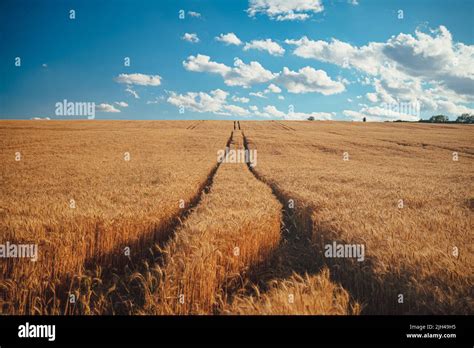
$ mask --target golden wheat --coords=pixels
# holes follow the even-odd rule
[[[217,151],[224,148],[233,127],[231,122],[195,121],[128,122],[124,121],[64,122],[1,121],[0,125],[1,157],[0,242],[39,244],[39,261],[0,259],[0,314],[259,314],[472,313],[473,236],[472,227],[474,156],[472,127],[455,125],[346,123],[340,122],[241,122],[248,148],[258,151],[258,165],[251,170],[244,163],[217,163]],[[365,259],[362,263],[350,258],[330,259],[324,256],[324,246],[333,242],[365,245]],[[240,130],[234,130],[230,147],[241,150],[245,144]]]
[[[366,313],[472,313],[474,309],[472,294],[473,254],[472,214],[474,163],[473,128],[456,125],[397,124],[373,124],[328,122],[272,122],[268,123],[242,122],[243,128],[251,146],[258,149],[259,157],[258,173],[287,200],[292,199],[297,203],[296,210],[307,210],[312,223],[313,245],[317,256],[314,261],[330,265],[332,278],[341,283],[356,299],[364,304]],[[365,262],[358,262],[353,259],[329,259],[324,256],[325,244],[335,242],[365,244]]]
[[[126,122],[96,121],[92,123],[76,121],[61,122],[3,121],[0,125],[2,193],[0,197],[0,229],[1,243],[38,243],[39,259],[36,263],[26,260],[4,259],[0,261],[0,313],[22,313],[27,314],[62,313],[66,302],[56,292],[71,288],[75,276],[80,276],[85,268],[107,267],[114,264],[121,265],[130,259],[123,248],[130,247],[130,257],[140,257],[154,242],[163,239],[174,219],[193,199],[216,164],[215,153],[226,141],[230,133],[230,122],[203,122],[196,127],[196,122]],[[21,160],[16,161],[17,152]]]

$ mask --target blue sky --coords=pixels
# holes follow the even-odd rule
[[[474,34],[473,30],[474,2],[466,0],[415,0],[409,1],[349,0],[265,0],[99,1],[3,1],[0,5],[0,119],[20,118],[83,119],[82,115],[56,116],[56,103],[66,100],[70,102],[95,102],[96,108],[95,119],[302,119],[312,116],[318,119],[381,121],[396,119],[414,120],[440,113],[454,117],[465,112],[474,112]],[[234,34],[239,41],[216,40],[221,35]],[[124,66],[124,57],[130,57],[130,66]],[[75,10],[75,19],[70,19],[70,10]],[[21,59],[21,66],[15,66],[17,56]],[[180,10],[184,11],[185,19],[179,18]]]

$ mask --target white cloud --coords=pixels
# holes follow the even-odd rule
[[[258,91],[260,92],[250,92],[249,94],[250,96],[254,96],[260,98],[264,98],[264,99],[268,98],[263,94],[265,93]]]
[[[52,120],[48,117],[43,117],[45,118],[37,117],[32,117],[34,118],[30,118],[30,120]]]
[[[311,17],[312,14],[322,12],[324,8],[320,0],[249,0],[249,7],[247,11],[250,17],[254,17],[258,14],[264,14],[273,20],[282,21],[305,20]]]
[[[294,112],[296,111],[286,113],[277,109],[274,105],[268,105],[263,108],[263,111],[259,111],[258,107],[253,105],[254,106],[250,106],[250,109],[254,115],[261,117],[272,118],[281,118],[287,120],[305,120],[309,117],[313,117],[318,120],[330,120],[336,113],[318,112],[305,113],[303,112]]]
[[[230,72],[232,69],[224,64],[211,61],[209,56],[199,54],[196,56],[189,56],[186,61],[183,61],[183,65],[185,69],[189,71],[200,72],[204,72],[215,73],[224,76]]]
[[[96,110],[99,111],[109,113],[116,113],[121,112],[121,111],[113,106],[113,105],[105,103],[100,103],[102,104],[96,105]]]
[[[267,40],[252,40],[250,43],[246,43],[243,49],[244,50],[246,51],[251,49],[255,49],[261,51],[266,51],[270,54],[276,56],[281,56],[285,53],[285,49],[281,47],[278,43],[275,42],[270,39],[265,39]]]
[[[238,46],[242,44],[242,41],[232,32],[230,33],[225,34],[221,33],[218,37],[215,37],[216,40],[220,42],[222,42],[228,45],[236,45]]]
[[[363,106],[360,111],[346,110],[343,111],[343,114],[356,120],[361,121],[365,117],[369,121],[391,121],[395,120],[414,121],[418,121],[420,117],[416,115],[410,114],[405,113],[388,107],[381,107],[377,106],[373,107]]]
[[[288,40],[284,42],[296,46],[293,53],[298,56],[336,64],[344,68],[354,68],[363,74],[367,74],[373,78],[362,77],[358,79],[374,86],[376,96],[366,97],[386,103],[417,100],[421,102],[424,111],[434,111],[445,110],[454,115],[460,110],[470,109],[464,104],[474,102],[474,46],[453,42],[452,35],[446,27],[442,26],[427,33],[416,30],[414,35],[401,33],[392,37],[385,42],[371,42],[364,46],[358,47],[334,39],[330,42],[322,41],[313,41],[305,37],[298,40]]]
[[[287,115],[283,112],[277,109],[275,106],[271,105],[268,105],[263,108],[264,113],[268,114],[270,116],[282,118],[285,118],[286,116]]]
[[[192,111],[201,113],[208,112],[221,115],[231,116],[235,115],[240,116],[250,116],[250,111],[240,106],[229,104],[227,102],[228,92],[218,89],[217,89],[210,92],[209,94],[204,92],[189,92],[185,94],[178,94],[174,92],[170,92],[170,96],[168,97],[167,102],[178,107],[182,107]],[[232,98],[233,100],[238,98]]]
[[[358,0],[348,0],[348,3],[354,6],[355,6],[359,5]]]
[[[359,112],[352,110],[344,110],[343,113],[344,115],[352,118],[358,120],[362,120],[362,119],[367,116]]]
[[[366,95],[367,99],[373,103],[376,103],[378,100],[377,94],[375,93],[367,93]]]
[[[284,100],[285,99],[284,96],[280,95],[278,97],[279,100]]]
[[[217,112],[221,111],[223,107],[226,103],[226,99],[229,93],[219,89],[217,89],[212,91],[208,94],[204,92],[189,92],[186,94],[177,94],[174,92],[170,92],[170,96],[168,97],[167,102],[178,107],[183,107],[190,110],[201,113],[206,112]]]
[[[259,91],[260,92],[253,92],[249,93],[249,95],[261,98],[267,98],[266,94],[273,93],[277,94],[282,92],[280,91],[282,91],[280,87],[279,87],[274,84],[270,84],[263,92]],[[278,98],[281,99],[283,98]]]
[[[259,62],[253,61],[248,64],[237,58],[234,59],[234,67],[229,67],[224,64],[211,61],[209,56],[199,54],[196,56],[189,56],[186,61],[183,61],[183,65],[188,71],[217,73],[222,76],[226,85],[231,86],[236,86],[249,87],[250,85],[267,82],[273,79],[276,75],[270,71],[263,68]]]
[[[375,43],[370,43],[366,46],[360,48],[354,47],[347,43],[334,39],[330,42],[319,40],[314,42],[305,36],[298,40],[285,40],[285,43],[296,46],[293,54],[300,57],[310,59],[314,59],[339,65],[345,68],[354,67],[368,74],[377,74],[377,68],[383,60],[380,50],[381,44]]]
[[[121,101],[120,102],[116,102],[114,103],[120,107],[124,107],[122,108],[128,107],[128,103]]]
[[[232,96],[231,99],[236,102],[244,103],[248,103],[250,100],[249,98],[243,97]]]
[[[270,92],[277,93],[282,90],[275,84],[282,84],[290,93],[303,93],[316,92],[325,95],[329,95],[339,93],[345,90],[345,86],[343,81],[335,81],[330,78],[324,70],[316,70],[308,66],[303,68],[296,72],[284,67],[282,72],[278,73],[274,73],[264,68],[259,62],[253,61],[247,64],[238,58],[234,58],[234,67],[230,67],[224,64],[212,61],[209,56],[199,54],[196,56],[190,56],[182,63],[186,70],[198,72],[206,72],[218,74],[224,79],[224,83],[229,86],[239,86],[247,88],[253,85],[272,81],[276,83],[271,85],[265,91],[252,94],[260,97]]]
[[[158,75],[148,75],[139,73],[135,73],[133,74],[120,74],[117,78],[116,76],[115,81],[119,83],[123,83],[131,85],[153,86],[157,86],[161,85],[161,77]]]
[[[140,98],[138,94],[131,86],[126,86],[128,87],[124,90],[127,92],[131,94],[134,98],[138,99]]]
[[[276,75],[270,71],[265,69],[259,62],[255,61],[251,61],[250,64],[246,64],[238,58],[234,60],[234,66],[229,73],[224,76],[225,83],[230,86],[238,86],[249,87],[250,85],[267,82],[273,79]]]
[[[383,48],[383,52],[385,56],[395,63],[395,68],[411,77],[418,77],[425,81],[436,80],[441,85],[452,90],[458,94],[474,97],[474,46],[467,46],[463,44],[453,44],[451,33],[444,26],[440,26],[437,30],[431,32],[433,36],[416,30],[415,37],[408,34],[399,34],[398,36],[391,38]]]
[[[242,107],[234,105],[225,105],[224,104],[223,109],[227,111],[232,115],[243,116],[249,116],[250,114],[250,112],[246,109]]]
[[[277,94],[282,92],[281,88],[280,88],[277,86],[273,84],[270,84],[266,90],[267,91],[269,91],[266,93],[273,92],[271,93],[275,93]]]
[[[182,107],[192,111],[201,113],[208,112],[220,115],[233,116],[249,116],[253,115],[268,118],[278,118],[292,120],[301,120],[306,119],[311,116],[317,119],[331,119],[336,113],[318,112],[313,112],[309,113],[301,112],[290,112],[286,113],[279,110],[273,105],[266,105],[261,112],[257,106],[252,105],[247,108],[241,106],[229,104],[227,102],[229,94],[223,90],[217,89],[208,93],[202,92],[189,92],[185,94],[178,94],[174,92],[168,92],[169,96],[167,102],[177,107]],[[230,100],[247,103],[249,98],[241,98],[234,96]]]
[[[290,70],[286,67],[283,68],[283,72],[278,78],[278,82],[284,85],[290,93],[302,93],[317,92],[326,95],[336,94],[344,91],[345,87],[342,82],[333,80],[322,70],[316,70],[308,66],[296,72]]]
[[[182,38],[184,40],[193,43],[198,43],[200,40],[196,33],[185,33]]]
[[[437,104],[437,111],[459,116],[465,113],[472,114],[474,114],[474,109],[472,108],[467,107],[463,105],[457,105],[454,103],[450,101],[439,101]]]

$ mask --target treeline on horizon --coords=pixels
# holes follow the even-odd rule
[[[460,116],[459,115],[455,121],[450,121],[448,117],[448,116],[440,114],[441,115],[435,115],[431,117],[427,120],[420,119],[418,122],[431,123],[453,123],[470,124],[474,124],[474,115],[472,115],[465,113]],[[400,121],[396,121],[394,122],[398,122]]]
[[[383,121],[386,122],[411,122],[434,123],[444,123],[467,124],[474,124],[474,115],[471,115],[466,113],[459,116],[458,116],[456,120],[452,121],[450,121],[448,116],[440,114],[441,115],[435,115],[431,117],[428,119],[421,119],[417,121],[393,120],[395,121]],[[312,116],[311,116],[306,119],[309,121],[313,121],[316,119]],[[362,120],[362,122],[366,122],[365,116]]]

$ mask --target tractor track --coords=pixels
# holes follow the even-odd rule
[[[433,304],[435,309],[438,304],[433,294],[418,293],[413,298],[405,299],[406,303],[402,305],[397,303],[396,299],[399,293],[410,293],[411,287],[410,282],[418,275],[409,273],[399,274],[389,273],[381,276],[375,272],[375,266],[376,260],[366,256],[365,262],[361,263],[351,259],[338,258],[328,259],[323,254],[324,246],[335,242],[339,244],[351,244],[357,241],[348,241],[340,239],[340,233],[332,228],[314,221],[313,215],[317,208],[295,197],[281,189],[277,184],[267,179],[252,167],[247,166],[256,178],[270,187],[274,195],[280,202],[282,206],[283,221],[281,227],[282,241],[271,257],[264,262],[251,268],[248,272],[248,277],[254,284],[239,291],[247,295],[254,295],[254,286],[256,284],[260,292],[266,292],[270,281],[287,279],[293,272],[302,275],[306,273],[310,275],[318,273],[324,267],[329,267],[331,280],[339,284],[350,293],[351,303],[358,302],[362,307],[362,314],[407,314],[412,313],[435,314],[430,306],[420,305],[421,300]],[[245,150],[255,147],[242,131]],[[294,199],[294,208],[289,208],[289,200]]]
[[[118,246],[111,252],[88,259],[84,261],[84,266],[85,272],[93,274],[96,269],[102,269],[102,277],[106,279],[116,278],[121,276],[131,269],[135,269],[139,264],[143,264],[144,262],[162,264],[162,256],[160,250],[174,235],[183,222],[195,209],[199,204],[204,194],[208,194],[212,186],[215,174],[216,174],[221,163],[217,162],[209,173],[206,180],[202,182],[195,194],[189,201],[185,202],[185,207],[164,221],[150,233],[144,233],[142,238],[136,241]],[[66,315],[70,309],[67,300],[73,285],[78,279],[75,277],[65,276],[55,290],[55,296],[61,299],[61,303],[65,304],[61,311]],[[122,254],[123,247],[128,247],[132,250],[138,250],[138,252],[127,258],[119,258],[116,256]],[[231,133],[226,143],[226,147],[230,146],[233,134]],[[100,234],[100,225],[96,225],[97,233]]]
[[[205,122],[203,121],[205,120],[200,120],[188,126],[186,129],[190,130],[194,130],[195,129],[200,125]]]

